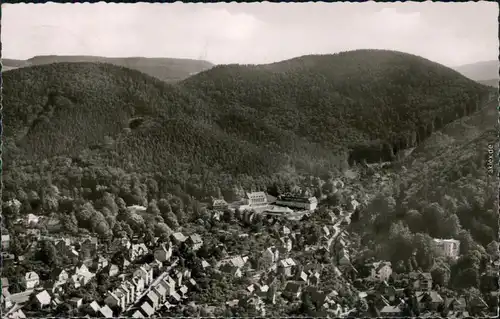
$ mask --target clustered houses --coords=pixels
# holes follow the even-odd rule
[[[112,318],[120,313],[130,313],[134,317],[148,317],[161,308],[170,309],[186,299],[188,293],[196,284],[189,270],[180,271],[175,269],[178,261],[172,259],[173,245],[186,242],[190,249],[194,251],[200,248],[203,243],[201,236],[195,233],[189,236],[180,233],[176,233],[171,236],[171,242],[159,243],[152,252],[154,259],[151,263],[138,265],[130,279],[126,279],[127,275],[124,271],[141,258],[150,253],[150,249],[143,243],[132,243],[129,239],[123,238],[114,240],[108,248],[109,252],[123,251],[126,258],[118,265],[114,264],[100,253],[100,246],[95,238],[86,238],[78,240],[74,238],[46,238],[55,241],[55,245],[61,253],[70,255],[79,261],[72,267],[64,268],[56,268],[51,272],[50,277],[42,282],[38,274],[32,271],[25,274],[19,281],[25,290],[21,293],[9,294],[9,282],[7,278],[2,278],[2,302],[8,318],[23,318],[24,313],[21,309],[33,293],[39,308],[57,307],[63,303],[65,293],[68,287],[78,288],[86,285],[95,278],[97,272],[103,272],[112,277],[122,278],[118,287],[108,292],[102,305],[93,300],[89,305],[98,317]],[[75,308],[80,308],[83,304],[83,298],[73,298],[68,301]],[[159,274],[155,276],[154,269],[160,270]]]

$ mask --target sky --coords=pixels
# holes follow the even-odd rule
[[[112,57],[127,57],[135,56],[204,59],[216,64],[227,64],[231,63],[250,64],[270,63],[308,54],[327,54],[357,49],[389,49],[412,53],[449,66],[456,66],[481,61],[498,59],[498,3],[481,1],[461,3],[418,2],[380,3],[371,2],[357,3],[228,3],[192,4],[179,2],[167,4],[116,4],[112,3],[76,4],[2,4],[2,54],[4,58],[27,59],[37,55],[92,55]]]

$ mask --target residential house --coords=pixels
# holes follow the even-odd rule
[[[237,256],[235,257],[226,259],[219,262],[219,266],[221,271],[231,274],[233,277],[237,277],[238,278],[242,276],[242,269],[246,263],[249,257],[245,257]]]
[[[268,247],[262,254],[260,262],[264,267],[269,268],[271,267],[278,262],[280,254],[278,249],[275,248],[277,247],[271,246],[273,247]]]
[[[139,277],[143,279],[146,286],[150,285],[153,280],[153,270],[149,265],[145,264],[142,266],[134,272],[133,276],[135,277]]]
[[[140,310],[136,310],[132,315],[132,318],[145,318],[141,311]]]
[[[1,237],[1,247],[3,251],[5,251],[9,250],[10,246],[10,235],[8,234],[2,234]]]
[[[375,262],[371,264],[370,265],[370,277],[372,280],[387,281],[392,273],[392,267],[391,262],[385,261],[378,261],[380,262]]]
[[[287,277],[291,277],[293,276],[297,266],[296,262],[291,258],[286,258],[288,259],[280,260],[278,267],[279,265],[279,271],[285,275]]]
[[[298,282],[292,281],[288,281],[283,292],[284,295],[290,298],[294,299],[298,299],[300,296],[302,292],[302,285]]]
[[[432,289],[432,277],[430,273],[426,272],[410,272],[409,274],[409,278],[413,287],[413,289],[423,291]]]
[[[130,259],[133,261],[143,257],[148,254],[149,251],[147,247],[144,243],[140,243],[138,244],[132,244],[130,249],[129,251]]]
[[[22,309],[17,309],[9,313],[6,317],[9,319],[23,319],[27,318]]]
[[[202,247],[203,243],[203,241],[200,235],[196,233],[191,235],[190,235],[187,241],[193,251],[196,251]]]
[[[165,302],[167,298],[167,289],[160,283],[153,288],[156,294],[158,295],[159,299],[159,303],[161,304]]]
[[[126,286],[126,282],[124,282],[116,289],[122,292],[125,297],[125,305],[127,305],[128,306],[131,302],[135,300],[135,296],[132,296],[129,288],[127,284]]]
[[[107,318],[113,318],[113,312],[109,307],[107,304],[99,309],[99,313],[102,317]]]
[[[114,264],[110,264],[102,270],[108,274],[108,276],[112,277],[118,275],[120,271],[120,270],[118,266]]]
[[[160,303],[160,298],[157,293],[153,290],[150,290],[146,296],[145,299],[152,307],[155,311],[156,310],[159,308]]]
[[[101,308],[99,304],[95,301],[92,301],[90,304],[90,306],[96,314],[97,313],[98,313],[100,308]]]
[[[80,245],[80,251],[85,255],[93,256],[97,253],[98,249],[98,239],[94,237],[89,237],[91,238],[86,238]]]
[[[62,294],[64,291],[63,286],[64,288],[64,285],[67,281],[63,283],[57,282],[54,280],[45,280],[43,284],[43,288],[49,292],[51,294]]]
[[[176,232],[171,235],[172,242],[176,245],[179,245],[183,243],[189,238],[185,236],[185,235],[180,232]]]
[[[183,298],[186,298],[187,296],[188,291],[188,287],[186,285],[182,285],[179,289],[179,291],[182,295]]]
[[[154,308],[146,301],[145,301],[141,304],[140,309],[142,313],[143,313],[145,317],[151,317],[155,312]]]
[[[443,256],[444,256],[452,258],[458,258],[458,257],[460,253],[460,242],[459,240],[451,239],[434,239],[434,244],[435,242],[438,252]]]
[[[160,247],[154,250],[154,258],[159,261],[162,262],[164,262],[169,261],[172,255],[172,246],[169,244],[165,244]]]
[[[135,289],[137,295],[141,294],[144,291],[145,287],[145,282],[143,278],[134,276],[132,279],[132,284],[134,285]]]
[[[39,285],[40,281],[39,276],[36,272],[30,271],[29,273],[28,271],[22,279],[22,285],[26,288],[24,289],[28,290],[32,289]]]
[[[39,223],[40,217],[35,215],[31,213],[27,215],[26,219],[26,223],[28,227],[32,227],[37,225]]]
[[[99,270],[103,269],[107,267],[109,263],[107,259],[104,257],[100,255],[95,259],[94,264],[95,269]]]
[[[341,248],[337,253],[337,263],[339,266],[343,266],[351,264],[349,254],[346,248]]]
[[[161,279],[159,283],[161,285],[166,289],[166,294],[170,296],[172,294],[175,292],[176,283],[175,282],[170,276],[167,276]]]
[[[403,311],[401,307],[398,305],[399,306],[385,305],[380,311],[380,315],[384,317],[398,317],[402,316]]]
[[[244,200],[245,204],[251,207],[254,206],[261,206],[266,205],[268,204],[268,200],[265,192],[253,192],[251,193],[246,193],[245,196]]]
[[[163,263],[159,261],[156,259],[154,259],[150,264],[149,262],[150,267],[154,270],[152,271],[158,271],[163,267]]]
[[[174,291],[169,297],[168,302],[172,304],[178,304],[182,299],[181,295],[176,291]]]
[[[37,305],[41,308],[43,308],[51,304],[51,297],[49,293],[45,290],[43,290],[34,297],[36,297]]]
[[[420,309],[432,310],[433,311],[437,310],[437,309],[440,304],[444,304],[444,300],[437,291],[420,291],[415,293],[417,294],[416,295],[418,303],[419,303]]]
[[[123,292],[119,290],[116,290],[112,292],[108,291],[107,297],[104,299],[104,303],[108,306],[112,308],[115,307],[119,307],[123,310],[125,309],[126,305],[126,297],[124,293],[123,295]]]
[[[222,211],[228,208],[229,205],[228,204],[224,199],[213,199],[211,204],[211,208],[214,210],[218,210]]]
[[[291,252],[291,251],[293,247],[293,242],[291,238],[289,237],[281,237],[280,240],[280,244],[278,248],[281,253],[284,254]]]
[[[80,308],[81,307],[83,302],[83,298],[78,297],[74,297],[69,300],[69,302],[72,306],[76,308]]]

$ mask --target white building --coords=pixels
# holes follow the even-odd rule
[[[245,204],[251,206],[268,205],[267,196],[264,192],[254,192],[252,193],[246,193]]]
[[[459,256],[460,250],[460,241],[453,239],[434,239],[434,241],[440,254],[447,257],[456,258]]]
[[[308,197],[310,198],[304,197],[283,196],[279,196],[275,203],[277,205],[301,209],[311,210],[315,210],[317,208],[318,202],[316,198],[317,197]]]

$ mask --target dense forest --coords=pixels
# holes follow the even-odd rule
[[[488,89],[443,66],[412,55],[389,51],[361,50],[325,56],[308,56],[263,66],[219,66],[194,76],[178,85],[172,86],[134,70],[107,64],[81,63],[59,63],[8,71],[4,77],[4,99],[6,122],[6,162],[18,158],[35,160],[59,156],[78,156],[85,150],[96,150],[109,164],[152,172],[186,163],[196,172],[207,167],[232,174],[267,175],[292,169],[304,172],[325,173],[361,161],[375,162],[392,159],[399,150],[413,146],[446,124],[479,108],[489,93]]]

